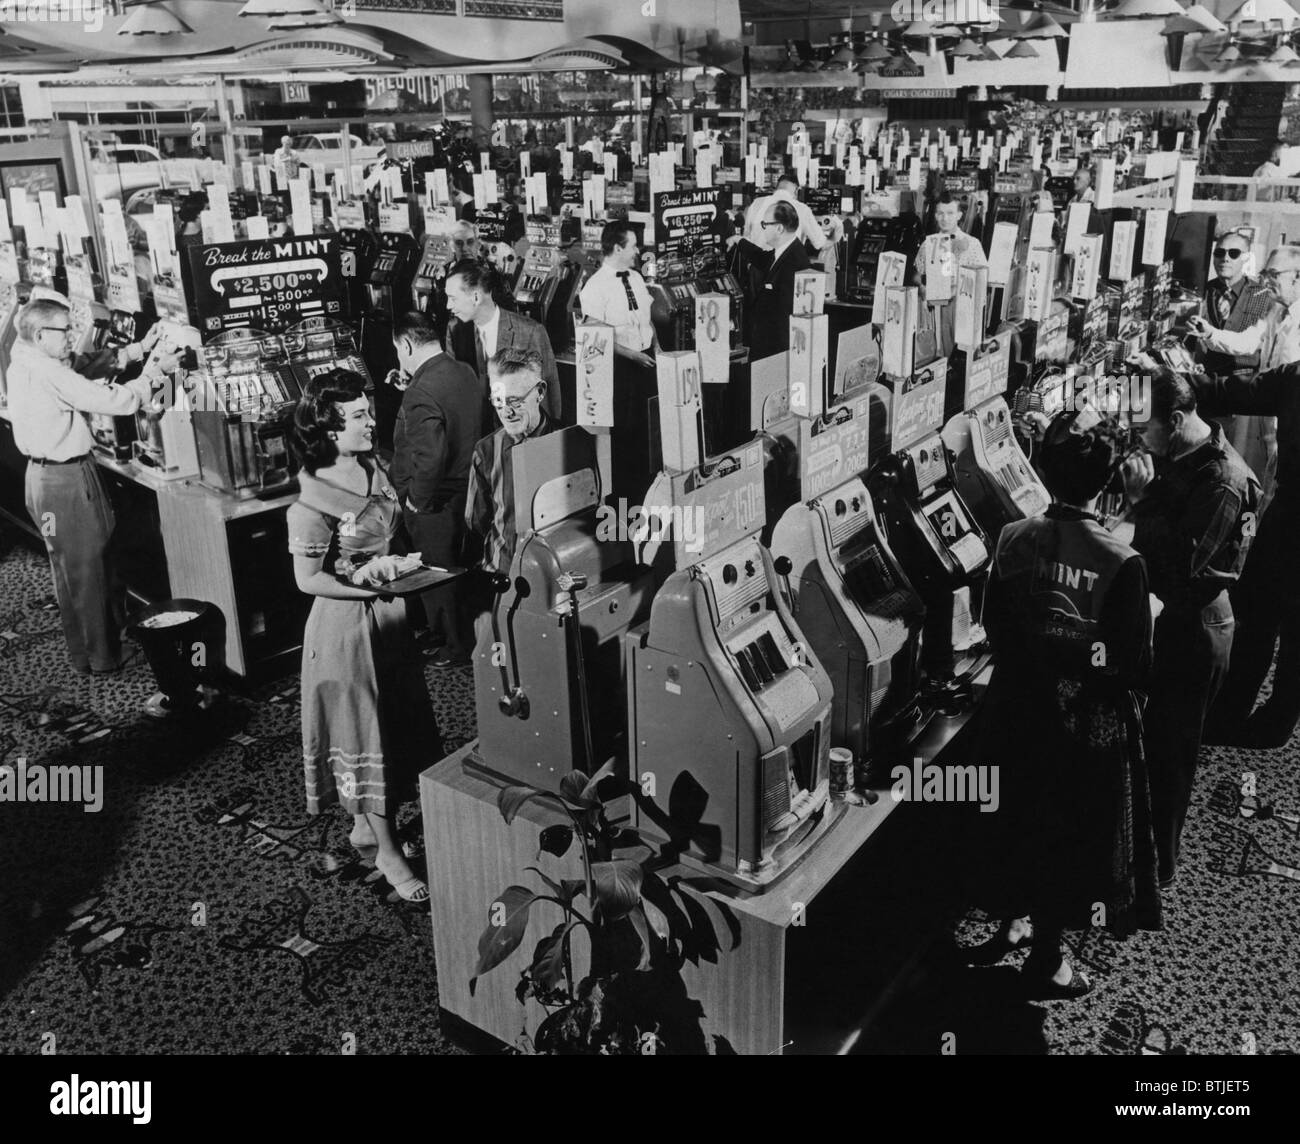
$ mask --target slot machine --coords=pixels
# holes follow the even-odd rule
[[[623,639],[632,625],[644,621],[653,593],[652,573],[635,562],[630,543],[605,540],[597,532],[602,510],[594,439],[582,429],[569,428],[520,444],[512,455],[518,541],[509,576],[497,576],[496,595],[488,614],[480,620],[474,662],[478,738],[468,764],[515,782],[553,791],[574,767],[594,774],[611,756],[623,757],[626,706],[623,675]]]
[[[398,365],[392,335],[395,322],[410,303],[412,284],[417,267],[419,248],[414,237],[406,232],[388,232],[378,235],[375,258],[365,285],[365,305],[360,324],[360,340],[363,354],[372,376],[384,378]],[[391,449],[394,428],[401,402],[401,392],[392,385],[380,385],[374,392],[377,445],[382,449]]]
[[[66,296],[66,275],[62,269],[58,250],[50,247],[41,247],[28,250],[27,269],[28,280],[33,288],[42,287],[53,290]]]
[[[875,463],[868,478],[879,517],[884,520],[889,542],[911,579],[923,596],[958,589],[986,568],[990,553],[986,537],[958,492],[947,450],[938,432]]]
[[[150,401],[136,411],[136,439],[131,443],[135,462],[169,480],[186,478],[199,474],[199,464],[194,421],[194,390],[197,378],[198,362],[197,353],[201,340],[198,330],[170,319],[163,319],[159,338],[151,354],[166,355],[183,347],[187,352],[166,383],[154,392]]]
[[[684,846],[681,859],[742,886],[763,887],[787,872],[812,845],[828,811],[832,687],[781,596],[771,557],[754,534],[669,575],[653,600],[649,621],[627,635],[628,738],[633,776],[653,776],[655,795],[637,800],[637,830]]]
[[[880,256],[887,248],[894,220],[876,217],[866,217],[859,222],[855,230],[851,250],[845,266],[845,281],[843,296],[849,301],[870,305],[874,297],[877,264]]]
[[[362,356],[352,326],[344,321],[319,316],[305,319],[289,328],[284,335],[285,350],[300,389],[304,388],[310,379],[333,368],[341,368],[360,374],[365,380],[367,393],[373,390],[373,380]]]
[[[1051,499],[1017,440],[1012,413],[1003,397],[995,396],[971,410],[955,415],[944,427],[942,439],[955,458],[953,468],[958,492],[994,545],[1003,525],[1009,522],[1039,515],[1045,511]]]
[[[96,450],[105,456],[118,460],[130,460],[134,455],[134,443],[138,439],[136,414],[122,416],[104,415],[88,415],[89,422]],[[102,348],[119,349],[139,340],[143,333],[143,314],[113,309],[109,314],[107,329],[102,337]]]
[[[877,743],[893,744],[907,737],[919,722],[920,642],[925,609],[879,529],[864,481],[856,475],[842,485],[788,509],[778,523],[771,542],[775,571],[784,578],[791,612],[833,684],[831,745],[850,748],[858,760],[868,759]]]
[[[653,600],[648,620],[626,636],[629,762],[642,794],[635,796],[637,830],[673,841],[683,861],[740,886],[763,887],[789,871],[813,846],[836,812],[828,806],[832,685],[782,597],[772,557],[758,539],[765,523],[763,442],[755,439],[730,455],[695,469],[662,472],[646,499],[671,517],[669,574]],[[654,566],[665,553],[663,547],[640,558]]]
[[[696,280],[696,289],[698,294],[719,293],[727,295],[730,299],[730,348],[734,351],[740,348],[743,343],[743,329],[744,300],[743,291],[737,278],[728,268],[722,251],[715,251]]]
[[[415,311],[432,315],[437,304],[436,300],[442,292],[447,269],[452,264],[454,254],[450,236],[442,234],[427,234],[424,239],[419,261],[412,284],[412,297]]]
[[[362,228],[344,228],[339,231],[341,274],[345,287],[348,316],[354,320],[358,320],[365,310],[366,298],[365,285],[368,281],[377,253],[378,245],[374,235],[370,230]]]
[[[867,476],[878,518],[883,521],[888,542],[924,602],[927,611],[922,648],[922,665],[931,683],[945,688],[955,683],[957,647],[971,634],[957,618],[956,601],[960,589],[973,587],[990,562],[990,545],[981,527],[959,493],[947,449],[937,432],[875,463]]]
[[[535,219],[529,219],[527,227],[528,248],[514,293],[519,311],[543,324],[552,338],[553,343],[563,345],[571,335],[569,306],[576,289],[579,267],[561,252],[561,224]]]
[[[696,300],[700,292],[689,263],[662,258],[655,261],[655,281],[646,283],[653,297],[657,297],[667,310],[667,320],[658,325],[660,344],[663,349],[675,351],[691,350],[695,348],[695,322]]]
[[[294,407],[301,395],[298,374],[288,356],[282,338],[247,329],[226,330],[200,349],[201,365],[195,376],[193,420],[203,485],[243,497],[267,497],[291,490],[297,482],[287,439]]]
[[[16,318],[31,288],[21,289],[19,283],[13,282],[0,283],[0,407],[7,407],[7,386],[6,379],[13,346],[17,337]]]

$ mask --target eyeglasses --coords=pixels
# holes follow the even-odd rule
[[[1300,270],[1285,270],[1281,271],[1266,269],[1261,272],[1260,278],[1270,281],[1277,281],[1284,275],[1295,275],[1300,276]]]
[[[1214,258],[1226,258],[1234,260],[1242,257],[1245,251],[1239,248],[1216,248],[1214,251]]]
[[[781,226],[782,224],[776,220],[766,220],[760,222],[760,226],[765,229],[771,227]]]
[[[517,412],[523,407],[540,384],[539,382],[533,385],[522,395],[515,397],[508,397],[503,400],[492,397],[490,404],[497,412],[506,409],[512,412]]]
[[[73,332],[70,326],[66,326],[64,327],[43,327],[39,328],[39,332],[56,332],[66,337],[69,333]]]

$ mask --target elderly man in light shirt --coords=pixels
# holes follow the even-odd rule
[[[762,224],[770,207],[777,201],[786,201],[792,203],[799,217],[798,239],[808,244],[814,253],[819,252],[827,245],[828,239],[819,221],[810,208],[797,198],[798,180],[796,175],[787,171],[778,180],[776,189],[773,194],[755,199],[746,212],[744,227],[744,237],[758,246],[765,246]]]
[[[1234,331],[1214,328],[1204,317],[1195,316],[1189,319],[1189,327],[1208,349],[1239,355],[1259,354],[1259,371],[1263,373],[1300,360],[1300,246],[1288,245],[1273,248],[1260,278],[1281,305],[1244,330]],[[1263,485],[1262,509],[1271,498],[1276,478],[1276,418],[1261,416],[1258,420],[1266,460],[1265,471],[1258,474]]]
[[[149,399],[153,385],[180,357],[152,358],[139,378],[115,388],[87,379],[72,368],[71,312],[65,304],[45,297],[28,303],[17,317],[18,335],[8,372],[10,416],[18,449],[29,458],[26,476],[26,507],[47,545],[71,665],[81,674],[109,674],[121,668],[120,631],[124,614],[123,598],[116,585],[108,553],[115,520],[109,498],[92,455],[93,439],[85,414],[130,415]]]

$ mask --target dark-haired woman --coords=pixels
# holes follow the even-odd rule
[[[1147,772],[1143,756],[1138,692],[1151,666],[1152,604],[1143,558],[1107,531],[1093,512],[1118,459],[1121,438],[1111,422],[1072,412],[1059,415],[1048,427],[1039,457],[1043,478],[1055,501],[1044,516],[1007,524],[999,536],[983,614],[995,654],[995,669],[981,714],[977,764],[999,767],[1000,808],[995,825],[1007,911],[1020,915],[1005,925],[984,953],[1002,953],[1033,940],[1023,972],[1031,997],[1068,998],[1085,994],[1091,984],[1061,953],[1064,928],[1103,924],[1117,936],[1160,926],[1160,908]]]
[[[350,840],[360,849],[376,847],[376,867],[404,900],[428,901],[427,886],[410,868],[396,840],[394,826],[400,781],[409,778],[418,760],[436,761],[442,754],[439,732],[406,620],[405,603],[339,580],[335,573],[376,567],[391,554],[401,508],[386,476],[373,458],[374,424],[361,376],[338,368],[312,379],[295,411],[291,441],[301,465],[299,499],[288,509],[289,543],[299,589],[315,597],[304,635],[302,678],[302,720],[308,812],[315,814],[338,802],[354,819]]]

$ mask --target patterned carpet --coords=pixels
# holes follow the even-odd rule
[[[239,696],[187,721],[160,724],[139,713],[154,684],[142,658],[112,681],[76,676],[67,665],[47,564],[9,531],[0,534],[0,760],[103,765],[106,798],[99,814],[68,804],[0,804],[0,1053],[35,1053],[53,1037],[58,1053],[338,1053],[348,1046],[363,1054],[461,1052],[440,1029],[428,910],[406,905],[347,842],[348,821],[338,812],[313,821],[304,813],[296,674]],[[1283,752],[1206,751],[1187,833],[1179,882],[1166,898],[1166,930],[1118,943],[1099,935],[1070,935],[1077,958],[1095,977],[1094,994],[1074,1003],[1025,1003],[1014,996],[1012,969],[963,967],[954,950],[991,934],[992,923],[971,912],[956,926],[955,940],[934,943],[856,1047],[863,1052],[938,1053],[950,1035],[957,1053],[1292,1053],[1300,1051],[1300,1001],[1296,934],[1300,932],[1300,773],[1295,745]],[[474,734],[470,674],[430,673],[428,683],[450,749]],[[1244,770],[1256,773],[1259,807],[1245,818],[1238,790]],[[420,824],[412,801],[399,821],[404,837],[418,843]]]

